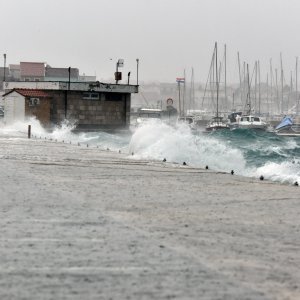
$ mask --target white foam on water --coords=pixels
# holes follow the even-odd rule
[[[264,176],[264,178],[270,180],[274,181],[278,181],[282,183],[293,183],[298,182],[300,185],[300,161],[299,159],[295,159],[291,161],[280,162],[282,163],[270,162],[268,162],[261,167],[258,168],[249,172],[248,175],[256,177]]]
[[[40,123],[36,118],[32,117],[24,121],[17,121],[11,124],[2,124],[2,126],[0,126],[0,130],[1,134],[6,136],[9,137],[27,137],[28,131],[28,125],[31,125],[31,133],[33,130],[38,134],[46,135],[46,130],[44,129]]]
[[[300,162],[298,158],[291,159],[288,155],[288,150],[296,150],[300,147],[294,139],[288,139],[282,146],[274,145],[268,145],[263,149],[262,145],[252,145],[270,154],[276,153],[287,159],[283,162],[266,162],[263,166],[256,168],[248,166],[242,150],[229,141],[220,140],[212,135],[198,134],[194,134],[186,124],[182,124],[175,128],[160,122],[150,122],[137,128],[130,140],[130,135],[112,134],[103,132],[81,133],[74,133],[73,130],[76,124],[66,121],[56,127],[50,132],[44,129],[42,125],[34,117],[22,122],[16,122],[10,125],[4,125],[0,126],[0,133],[7,138],[27,138],[27,133],[28,125],[31,125],[32,135],[39,137],[68,142],[93,145],[103,149],[109,149],[113,151],[117,151],[122,150],[122,153],[128,153],[130,158],[136,159],[163,160],[165,157],[168,162],[172,162],[180,164],[184,162],[191,166],[203,168],[207,165],[212,170],[228,172],[232,170],[237,174],[245,176],[258,178],[262,175],[267,179],[287,183],[293,183],[297,181],[300,185]]]
[[[152,159],[163,160],[165,157],[167,161],[172,162],[181,163],[185,162],[191,166],[202,167],[208,165],[210,169],[229,172],[233,169],[238,173],[242,173],[245,168],[246,162],[240,150],[232,148],[231,146],[212,137],[205,135],[194,135],[188,126],[183,124],[176,128],[171,127],[165,124],[148,124],[138,128],[132,137],[129,147],[130,153],[134,153],[134,158],[139,159]]]

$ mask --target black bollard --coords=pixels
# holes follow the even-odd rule
[[[231,175],[234,175],[234,171],[232,169],[231,171]]]
[[[207,166],[204,168],[207,170],[210,168]]]
[[[32,138],[31,137],[31,125],[28,125],[28,139]]]
[[[259,179],[262,181],[264,180],[264,176],[262,174]]]

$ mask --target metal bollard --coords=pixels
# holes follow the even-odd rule
[[[28,125],[28,139],[32,138],[31,137],[31,125]]]

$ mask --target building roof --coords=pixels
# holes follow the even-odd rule
[[[32,97],[39,98],[50,97],[50,95],[44,91],[43,90],[31,89],[14,89],[4,94],[3,97],[8,95],[12,93],[12,92],[16,92],[25,97]]]
[[[10,70],[20,70],[20,65],[18,64],[10,64],[9,66]]]
[[[41,62],[20,62],[20,66],[21,74],[22,77],[26,76],[35,77],[44,77],[45,75],[45,63]]]
[[[47,66],[45,76],[48,77],[64,78],[68,78],[69,74],[69,72],[68,68],[54,68]],[[76,80],[79,76],[79,69],[75,68],[71,68],[70,71],[70,77],[72,78],[76,78]]]

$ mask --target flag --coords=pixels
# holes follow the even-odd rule
[[[185,78],[181,77],[180,78],[176,78],[176,82],[179,83],[184,83],[185,82]]]

